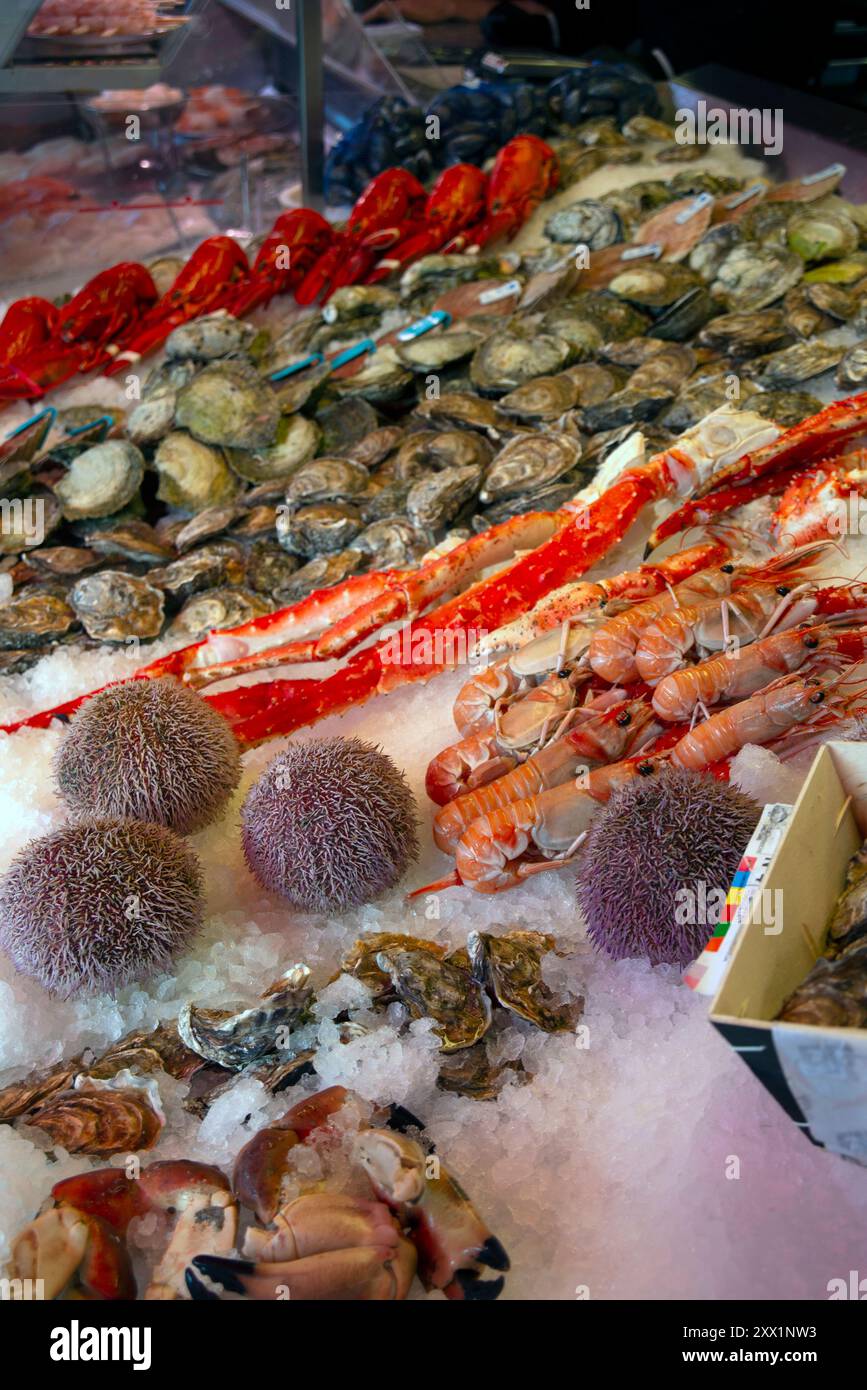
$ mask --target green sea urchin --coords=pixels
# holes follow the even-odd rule
[[[687,964],[700,953],[716,925],[719,908],[760,814],[759,807],[748,797],[708,775],[665,766],[650,779],[636,778],[616,792],[591,831],[579,864],[577,891],[592,943],[611,958],[644,957],[654,963]]]
[[[60,794],[75,814],[139,820],[165,825],[184,835],[202,828],[218,816],[238,782],[240,773],[239,748],[226,721],[204,700],[172,677],[115,684],[93,697],[76,712],[54,760],[54,774]]]
[[[71,824],[25,845],[0,881],[0,943],[19,972],[33,978],[63,999],[79,993],[111,991],[163,969],[194,937],[202,922],[201,876],[197,857],[177,835],[163,826],[132,821],[97,820]]]
[[[415,800],[402,773],[383,751],[356,738],[331,738],[295,743],[268,765],[246,797],[242,810],[242,841],[248,865],[264,887],[281,895],[298,909],[313,912],[333,912],[366,903],[395,885],[418,854]]]

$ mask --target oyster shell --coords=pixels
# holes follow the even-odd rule
[[[468,428],[487,433],[494,438],[498,438],[504,424],[492,403],[468,392],[450,392],[421,402],[415,407],[415,415],[422,420],[443,428]]]
[[[609,397],[603,402],[583,410],[581,417],[584,428],[591,433],[616,429],[625,425],[652,420],[672,399],[675,393],[674,388],[652,384],[633,390],[630,385]]]
[[[773,419],[781,428],[787,429],[822,410],[822,402],[816,397],[805,392],[780,390],[759,392],[749,397],[749,409],[763,418]],[[747,383],[741,382],[742,388]]]
[[[238,482],[229,469],[221,452],[184,431],[175,430],[162,439],[154,455],[154,465],[159,475],[158,499],[184,512],[198,512],[210,507],[235,500],[238,490]]]
[[[867,943],[859,939],[833,959],[820,958],[802,983],[785,1002],[778,1016],[781,1021],[824,1027],[864,1027],[867,1023]]]
[[[524,1071],[521,1061],[507,1061],[495,1064],[491,1059],[487,1043],[487,1037],[470,1047],[450,1054],[443,1055],[437,1080],[438,1089],[480,1101],[496,1099],[508,1080],[517,1077],[525,1082],[531,1079]]]
[[[583,1009],[583,999],[577,999],[567,1006],[553,1006],[553,994],[542,979],[541,968],[542,957],[556,947],[555,938],[542,933],[515,929],[499,936],[472,931],[467,936],[467,950],[473,978],[490,991],[499,1004],[546,1032],[566,1031],[573,1029]]]
[[[123,641],[130,637],[151,638],[159,635],[163,622],[163,594],[144,580],[118,571],[106,570],[93,575],[87,575],[78,580],[69,595],[70,604],[90,637],[102,641]]]
[[[844,345],[833,345],[816,338],[797,343],[749,364],[750,376],[762,386],[772,389],[798,383],[828,371],[839,363],[846,350]]]
[[[552,421],[577,404],[579,397],[579,386],[567,373],[563,372],[555,376],[539,377],[508,393],[498,401],[497,408],[502,414],[526,421]]]
[[[185,1004],[178,1017],[178,1035],[185,1045],[205,1059],[228,1069],[237,1071],[262,1058],[282,1050],[285,1045],[285,1035],[307,1020],[314,997],[309,983],[310,969],[298,963],[268,989],[258,1005],[240,1010],[201,1009],[191,1003]]]
[[[377,286],[359,285],[352,285],[336,289],[322,311],[322,321],[330,325],[351,323],[367,317],[378,317],[399,304],[399,297],[394,291]]]
[[[398,447],[405,435],[405,429],[398,425],[388,425],[373,430],[359,441],[348,448],[346,456],[350,461],[355,462],[368,469],[375,469]]]
[[[148,576],[148,582],[155,587],[161,589],[174,600],[182,602],[199,592],[219,586],[240,584],[244,580],[245,568],[243,552],[239,544],[226,540],[203,545],[160,569],[151,571]]]
[[[246,481],[258,483],[274,479],[286,479],[315,457],[323,432],[315,422],[298,413],[283,417],[278,424],[274,443],[264,448],[252,450],[229,449],[226,454],[229,465],[235,473]]]
[[[291,503],[304,504],[331,501],[343,501],[355,499],[366,490],[369,482],[369,474],[363,466],[345,459],[330,457],[320,457],[307,464],[294,474],[286,489],[286,500]]]
[[[784,345],[789,337],[789,329],[782,310],[769,308],[752,312],[734,312],[717,316],[702,328],[698,336],[698,343],[733,357],[742,358],[769,352]]]
[[[652,309],[661,309],[672,304],[691,289],[701,286],[700,277],[685,265],[666,262],[653,263],[638,261],[618,273],[611,281],[608,287],[610,292],[635,305]]]
[[[599,250],[623,239],[623,228],[617,212],[603,202],[592,199],[582,199],[559,210],[547,219],[544,229],[545,234],[551,241],[585,245],[591,250]]]
[[[719,267],[712,288],[713,292],[724,300],[730,310],[761,310],[778,299],[802,279],[804,268],[804,261],[793,252],[755,242],[745,242],[734,247]]]
[[[367,558],[361,550],[349,548],[336,554],[318,556],[297,570],[273,596],[283,605],[290,605],[307,596],[317,589],[329,587],[342,581],[359,570]]]
[[[379,419],[373,406],[360,397],[351,397],[318,410],[315,417],[322,432],[321,448],[324,455],[346,457],[352,446],[358,443],[378,427]]]
[[[92,552],[110,559],[125,559],[135,563],[152,565],[162,563],[171,558],[174,552],[147,522],[131,519],[85,533],[84,539]]]
[[[239,520],[232,525],[231,530],[233,536],[239,537],[244,540],[258,538],[264,538],[274,533],[276,523],[277,511],[276,506],[263,504],[248,508]]]
[[[46,493],[37,489],[24,498],[0,498],[0,554],[17,554],[35,549],[60,526],[62,518],[60,505],[53,493]]]
[[[174,537],[174,548],[180,555],[202,541],[220,534],[228,528],[239,514],[240,508],[236,503],[230,502],[207,508],[193,517],[190,521],[183,525]]]
[[[471,1046],[487,1033],[491,1021],[491,1004],[484,991],[473,979],[469,971],[436,956],[426,949],[391,946],[378,951],[376,964],[389,978],[398,997],[414,1018],[429,1017],[434,1020],[434,1031],[440,1038],[443,1052],[451,1052]]]
[[[272,605],[259,595],[246,589],[238,587],[219,587],[207,590],[188,599],[169,627],[169,632],[172,637],[183,635],[188,641],[194,641],[206,636],[209,632],[233,627],[270,612]]]
[[[577,392],[576,404],[580,407],[596,404],[607,398],[624,384],[623,374],[599,363],[583,363],[566,368],[562,374],[575,384]],[[498,404],[501,408],[503,404],[502,398]]]
[[[685,432],[712,411],[732,401],[732,378],[730,374],[720,373],[712,376],[704,376],[686,383],[680,390],[674,401],[657,417],[657,423],[677,434]],[[749,399],[751,409],[754,394],[758,389],[746,377],[738,382],[738,401]]]
[[[344,378],[335,378],[333,382],[336,391],[342,396],[358,396],[370,403],[388,404],[399,401],[409,392],[413,382],[413,372],[401,361],[393,345],[385,344],[366,358],[361,368],[352,375]]]
[[[360,513],[356,508],[346,505],[320,503],[302,507],[297,510],[287,506],[278,510],[276,530],[279,543],[289,551],[307,557],[339,552],[344,549],[362,529],[363,523]]]
[[[691,250],[687,263],[692,270],[698,273],[705,282],[710,283],[715,280],[720,266],[730,252],[742,239],[742,232],[736,221],[711,226]]]
[[[455,518],[463,506],[477,491],[482,480],[483,470],[474,464],[468,466],[447,468],[429,477],[421,479],[412,485],[406,499],[406,512],[413,525],[420,528],[437,529]]]
[[[814,204],[795,214],[789,221],[787,228],[787,242],[790,249],[806,261],[824,261],[845,256],[857,250],[859,242],[858,226],[841,209]]]
[[[835,377],[837,385],[846,390],[862,389],[867,381],[867,340],[855,344],[847,350],[838,365]]]
[[[82,1058],[78,1057],[49,1070],[29,1076],[0,1089],[0,1123],[6,1123],[23,1115],[55,1094],[71,1087],[74,1078],[82,1069]]]
[[[400,933],[381,932],[371,933],[358,939],[344,956],[340,966],[341,973],[351,974],[365,983],[379,1000],[386,995],[393,997],[394,993],[390,973],[378,963],[377,956],[379,952],[391,949],[427,951],[435,958],[441,960],[446,956],[446,948],[432,941]]]
[[[574,437],[547,431],[543,434],[521,435],[511,441],[498,454],[486,477],[479,499],[484,504],[535,491],[556,481],[575,467],[581,457],[581,446]]]
[[[264,448],[274,442],[280,417],[280,409],[274,390],[247,363],[224,361],[209,364],[178,392],[175,420],[177,426],[189,430],[193,436],[204,444],[229,446],[240,449]]]
[[[676,343],[666,345],[646,359],[642,364],[638,366],[629,379],[627,385],[630,392],[639,393],[650,387],[662,387],[674,393],[690,377],[696,366],[696,357],[692,349]]]
[[[63,637],[76,623],[77,614],[63,596],[50,590],[34,589],[30,591],[23,590],[6,603],[0,606],[0,650],[15,650],[40,646]]]
[[[74,577],[99,564],[99,557],[89,548],[67,546],[47,547],[43,545],[32,553],[27,559],[30,563],[52,575],[63,577]]]
[[[131,1153],[154,1147],[163,1125],[163,1117],[154,1108],[149,1095],[144,1089],[85,1085],[80,1088],[53,1094],[28,1115],[27,1122],[47,1132],[54,1143],[72,1153],[84,1153],[103,1156],[119,1153]]]
[[[286,552],[276,541],[264,539],[253,543],[247,561],[247,582],[253,590],[265,594],[278,593],[299,567],[300,562],[297,557]]]
[[[399,360],[413,371],[419,373],[442,371],[470,357],[485,339],[483,330],[463,325],[440,332],[427,333],[418,338],[396,345],[396,353]]]
[[[394,459],[393,470],[396,480],[414,480],[424,473],[434,469],[474,466],[484,468],[489,464],[493,455],[492,447],[484,437],[475,432],[467,430],[447,430],[443,431],[420,431],[410,435],[401,446]]]
[[[171,359],[206,361],[245,351],[256,336],[256,329],[251,325],[230,315],[223,310],[197,318],[174,329],[165,342],[165,355]]]
[[[179,1038],[176,1023],[158,1025],[152,1032],[140,1031],[125,1035],[87,1067],[87,1075],[94,1079],[109,1080],[123,1070],[133,1070],[146,1074],[161,1070],[176,1079],[186,1079],[202,1066],[201,1057],[186,1047]]]
[[[64,517],[68,520],[103,517],[113,515],[129,503],[138,491],[144,476],[144,457],[136,445],[126,440],[113,439],[93,446],[80,454],[73,460],[66,474],[55,486],[55,493],[60,502]]]
[[[485,395],[493,396],[502,395],[536,376],[556,374],[570,359],[570,346],[564,339],[547,333],[520,333],[507,329],[491,334],[473,356],[469,375],[474,386]]]
[[[417,564],[426,548],[418,533],[409,522],[399,517],[390,517],[374,522],[353,539],[353,547],[373,557],[374,567],[378,569],[407,568]]]

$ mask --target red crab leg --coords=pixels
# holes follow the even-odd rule
[[[676,509],[653,530],[645,548],[645,557],[672,536],[695,525],[707,525],[726,512],[763,496],[782,494],[791,482],[803,474],[802,464],[798,463],[782,469],[769,477],[765,475],[752,479],[738,486],[725,487],[701,497],[693,497]]]

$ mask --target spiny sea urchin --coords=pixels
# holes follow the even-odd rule
[[[202,922],[201,876],[197,857],[175,833],[160,825],[131,821],[98,820],[70,824],[24,846],[0,881],[0,943],[17,969],[63,998],[86,992],[111,991],[163,969],[193,939]]]
[[[75,814],[135,819],[165,825],[184,835],[196,831],[218,817],[240,777],[239,747],[226,721],[205,700],[172,677],[115,684],[93,697],[77,711],[55,756],[54,771],[59,793]]]
[[[760,809],[750,798],[708,775],[665,766],[651,778],[637,777],[615,793],[590,833],[578,868],[577,891],[592,943],[612,958],[645,957],[653,963],[687,964],[701,952],[718,920],[714,912],[731,882],[745,846],[758,820]]]
[[[247,863],[260,882],[301,910],[332,913],[367,902],[394,886],[418,854],[415,800],[402,773],[381,749],[356,738],[335,737],[295,743],[268,765],[250,791],[242,808],[242,840]]]

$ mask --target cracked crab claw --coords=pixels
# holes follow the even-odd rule
[[[238,1260],[202,1255],[195,1257],[185,1275],[191,1297],[198,1300],[222,1296],[213,1289],[254,1299],[333,1300],[403,1300],[407,1295],[416,1269],[416,1250],[404,1237],[386,1204],[339,1194],[316,1192],[297,1197],[277,1214],[274,1232],[255,1230],[248,1232],[245,1249],[259,1258]]]
[[[464,1191],[434,1155],[428,1156],[413,1139],[388,1129],[362,1129],[355,1140],[355,1157],[371,1181],[375,1193],[409,1226],[418,1254],[418,1274],[426,1289],[440,1288],[449,1299],[496,1300],[504,1285],[502,1274],[496,1278],[485,1277],[490,1269],[507,1272],[510,1260],[502,1245],[484,1224]]]
[[[25,1227],[13,1243],[10,1267],[11,1280],[42,1281],[41,1296],[47,1299],[126,1300],[135,1298],[135,1285],[126,1248],[103,1221],[62,1204],[44,1212]]]
[[[77,1215],[92,1216],[105,1223],[118,1235],[124,1235],[133,1217],[162,1211],[171,1222],[169,1239],[145,1292],[145,1300],[167,1300],[187,1298],[184,1271],[192,1255],[202,1253],[224,1254],[234,1248],[237,1234],[237,1205],[227,1177],[217,1168],[190,1160],[157,1161],[142,1169],[139,1179],[130,1179],[116,1169],[93,1170],[56,1184],[51,1193],[56,1200],[75,1208]]]

